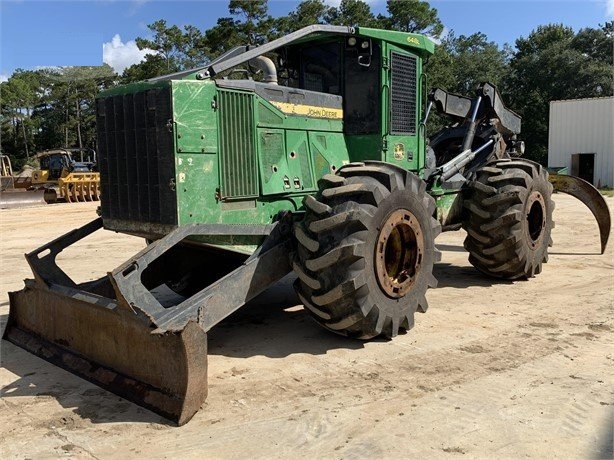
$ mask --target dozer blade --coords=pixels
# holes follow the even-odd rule
[[[216,324],[291,270],[287,255],[291,247],[290,224],[286,222],[272,225],[242,226],[239,232],[264,241],[252,257],[242,256],[229,263],[230,253],[211,248],[186,247],[185,239],[195,235],[218,235],[237,234],[234,226],[216,225],[190,225],[178,228],[163,238],[154,242],[103,278],[78,285],[55,263],[56,256],[64,249],[102,227],[102,220],[98,219],[57,239],[26,255],[35,279],[27,280],[23,291],[10,293],[10,310],[4,337],[24,349],[181,425],[190,420],[207,398],[207,331]],[[174,282],[186,265],[192,269],[200,253],[200,265],[229,270],[213,282],[192,291],[190,297],[161,295],[155,291],[161,287],[179,286]]]
[[[7,209],[43,205],[49,203],[54,203],[57,199],[55,191],[51,189],[43,190],[36,190],[28,191],[20,189],[21,190],[4,191],[0,192],[0,209]]]
[[[578,177],[574,176],[554,174],[550,174],[549,179],[556,191],[571,195],[583,202],[590,210],[596,219],[599,227],[601,246],[601,255],[605,251],[609,237],[611,224],[611,219],[609,209],[605,200],[599,191],[590,183]]]
[[[152,334],[149,320],[138,313],[125,310],[109,299],[76,289],[46,288],[28,280],[25,290],[10,293],[10,313],[4,338],[38,356],[137,404],[150,409],[180,425],[184,424],[197,412],[207,395],[207,346],[206,333],[192,321],[179,333]]]

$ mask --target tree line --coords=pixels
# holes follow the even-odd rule
[[[108,64],[97,67],[70,67],[35,70],[17,69],[7,81],[0,83],[0,148],[19,166],[30,160],[38,150],[57,147],[95,147],[95,98],[98,92],[107,88],[195,67],[207,63],[235,46],[245,44],[259,45],[311,24],[362,26],[426,34],[440,43],[425,66],[429,85],[470,96],[479,82],[488,80],[498,86],[507,105],[523,117],[522,137],[528,147],[525,156],[545,164],[547,160],[548,122],[549,100],[612,96],[614,92],[612,75],[614,38],[614,21],[576,32],[562,24],[540,25],[526,37],[518,37],[513,48],[508,45],[501,47],[480,32],[456,36],[452,30],[443,35],[444,26],[436,10],[425,1],[407,0],[387,0],[387,14],[374,15],[368,3],[362,0],[342,0],[338,7],[329,6],[322,0],[304,0],[286,16],[274,17],[269,14],[267,0],[229,0],[227,17],[219,18],[214,26],[204,32],[191,24],[181,27],[159,20],[149,25],[150,37],[136,39],[138,48],[153,50],[142,61],[127,68],[118,76]]]

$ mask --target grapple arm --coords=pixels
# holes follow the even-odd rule
[[[467,179],[471,173],[491,160],[521,155],[524,149],[523,144],[515,139],[521,128],[521,117],[514,112],[506,108],[498,91],[494,85],[485,82],[478,86],[475,99],[451,93],[439,88],[432,89],[428,97],[431,105],[435,106],[437,112],[450,118],[452,123],[432,136],[429,144],[434,154],[430,161],[435,160],[435,165],[440,167],[444,165],[457,164],[464,160],[464,156],[468,155],[472,156],[471,160],[465,163],[458,171],[460,175],[447,176],[444,181],[451,179],[456,182],[461,182]],[[431,171],[430,176],[436,175],[438,171]]]
[[[459,95],[448,92],[440,88],[435,88],[431,90],[428,97],[429,101],[433,102],[438,112],[447,116],[458,122],[462,122],[471,117],[472,113],[472,107],[476,112],[477,119],[498,119],[497,130],[502,134],[511,135],[520,133],[521,129],[521,117],[511,110],[506,107],[496,87],[492,83],[485,82],[480,84],[476,91],[477,98],[475,100]]]
[[[611,225],[611,219],[608,206],[605,200],[598,190],[588,182],[578,177],[574,176],[554,174],[550,174],[549,179],[556,191],[571,195],[583,202],[590,210],[597,221],[600,233],[601,249],[601,255],[605,251],[609,237]]]

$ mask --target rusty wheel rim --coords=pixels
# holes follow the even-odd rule
[[[527,240],[531,248],[534,250],[538,248],[543,239],[544,231],[546,224],[546,215],[547,217],[545,201],[541,193],[534,191],[530,195],[527,201],[525,221],[526,221],[525,231],[528,237]]]
[[[424,252],[424,237],[418,221],[410,211],[403,209],[395,211],[389,215],[379,233],[375,250],[375,269],[379,285],[385,294],[392,298],[400,298],[406,295],[413,285],[420,270]]]

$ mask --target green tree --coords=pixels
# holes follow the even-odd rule
[[[15,168],[19,168],[31,156],[39,150],[57,147],[95,147],[95,98],[100,90],[115,84],[117,77],[111,67],[106,65],[95,67],[74,67],[50,68],[33,71],[17,70],[8,80],[0,85],[2,101],[1,110],[1,129],[2,151],[10,155]]]
[[[385,29],[424,34],[434,38],[439,38],[443,31],[444,27],[438,16],[437,10],[430,6],[428,2],[416,0],[387,0],[387,9],[389,16],[378,15],[378,25]]]
[[[182,52],[185,46],[183,33],[179,27],[175,25],[168,27],[165,20],[161,19],[147,26],[154,35],[152,39],[136,38],[136,44],[140,50],[149,49],[154,51],[164,58],[165,66],[164,73],[171,73],[179,70],[181,64]]]
[[[1,111],[4,137],[2,141],[2,149],[19,161],[20,158],[28,158],[36,147],[34,136],[37,128],[32,118],[32,114],[41,96],[40,85],[40,72],[21,69],[17,69],[6,82],[0,83]]]
[[[260,45],[268,41],[276,36],[275,26],[277,22],[268,13],[268,5],[266,0],[230,0],[229,5],[229,13],[233,16],[219,18],[215,26],[205,32],[205,43],[212,59],[237,46],[250,44],[255,45]]]
[[[183,32],[182,55],[181,66],[184,68],[192,68],[206,64],[209,60],[210,51],[207,46],[207,40],[203,33],[197,28],[191,25],[186,25]]]
[[[484,33],[476,33],[469,36],[462,35],[457,38],[451,31],[436,49],[435,55],[427,62],[426,69],[434,85],[446,88],[446,90],[473,97],[475,89],[480,82],[487,81],[500,87],[508,71],[508,63],[510,50],[508,48],[500,49],[496,43],[489,41]]]
[[[576,61],[579,66],[577,75],[575,76],[576,92],[583,97],[608,96],[614,93],[612,73],[612,67],[614,63],[614,20],[597,29],[589,28],[581,29],[573,38],[570,45],[576,56]]]
[[[242,44],[260,45],[268,41],[271,37],[271,28],[274,24],[274,20],[268,13],[268,0],[230,0],[229,5],[229,11],[231,15],[240,18],[235,20],[235,24],[239,34],[246,38]]]
[[[157,54],[147,54],[143,60],[124,69],[121,78],[121,83],[124,84],[140,81],[167,74],[167,60],[163,55]]]
[[[100,66],[66,67],[43,70],[41,80],[45,88],[41,102],[32,118],[38,119],[40,128],[36,137],[38,150],[59,147],[95,147],[96,138],[95,123],[95,99],[99,91],[115,84],[117,76],[111,67],[107,64]]]
[[[361,0],[342,0],[337,8],[331,8],[327,13],[325,18],[326,22],[335,25],[357,26],[370,27],[376,26],[376,19],[371,10],[369,4]]]
[[[236,26],[236,21],[232,18],[228,17],[218,18],[216,25],[205,32],[207,47],[210,51],[212,59],[213,58],[217,57],[237,46],[246,44],[245,37],[240,34]]]
[[[135,41],[140,50],[149,49],[154,53],[146,55],[144,60],[125,69],[122,75],[122,83],[143,80],[199,66],[207,62],[209,53],[206,38],[199,29],[191,25],[185,25],[182,30],[176,25],[168,26],[165,20],[159,20],[147,26],[153,34],[151,40],[139,37]]]
[[[114,83],[116,76],[113,70],[107,63],[102,66],[63,67],[48,73],[46,77],[50,83],[51,90],[45,98],[54,111],[64,113],[64,121],[55,129],[60,129],[63,134],[63,142],[61,146],[70,147],[94,147],[96,135],[95,130],[95,98],[100,90],[108,87]],[[46,148],[57,147],[57,145],[43,147]]]
[[[454,88],[458,86],[457,79],[457,73],[455,67],[455,59],[445,39],[442,43],[435,47],[435,52],[424,64],[423,69],[426,74],[427,80],[427,84],[429,88],[436,87],[445,89],[454,92]]]
[[[305,0],[298,5],[295,10],[291,11],[287,16],[283,16],[276,19],[276,28],[279,35],[284,35],[304,27],[315,24],[326,24],[332,13],[332,8],[325,4],[323,0]]]

